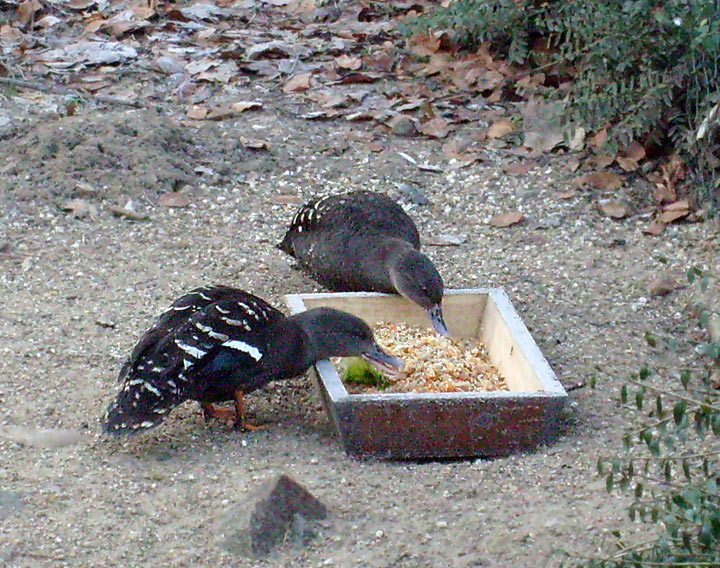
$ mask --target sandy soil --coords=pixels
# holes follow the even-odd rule
[[[675,360],[646,345],[645,331],[687,338],[693,330],[686,311],[690,290],[681,288],[663,297],[650,295],[645,286],[663,272],[681,282],[689,266],[715,263],[718,228],[712,223],[672,225],[660,238],[641,234],[648,220],[639,215],[617,222],[603,217],[594,206],[595,194],[580,191],[566,200],[556,195],[568,189],[564,157],[558,155],[519,178],[504,174],[496,151],[469,167],[437,173],[421,171],[397,152],[439,164],[439,142],[375,132],[371,123],[302,120],[295,104],[259,89],[239,94],[264,101],[264,109],[212,124],[183,120],[183,109],[168,100],[151,111],[87,106],[71,118],[52,111],[58,98],[19,93],[8,99],[0,134],[0,289],[5,302],[0,318],[0,563],[9,566],[258,566],[487,567],[556,565],[568,554],[587,555],[610,547],[610,529],[645,530],[626,521],[625,496],[607,495],[594,470],[598,455],[616,449],[628,418],[616,402],[620,382],[648,360],[672,371]],[[187,402],[156,430],[132,440],[107,439],[99,433],[99,418],[115,392],[117,372],[140,334],[173,298],[196,284],[223,283],[240,286],[283,306],[283,293],[319,289],[274,248],[300,199],[351,188],[383,190],[401,198],[426,240],[445,234],[465,237],[460,246],[426,247],[450,287],[504,286],[554,370],[568,389],[596,377],[597,387],[572,389],[558,442],[534,452],[501,459],[416,462],[357,461],[345,455],[308,377],[273,385],[249,398],[251,418],[268,426],[262,431],[241,434],[203,421],[196,405]],[[288,542],[267,558],[251,558],[233,545],[243,511],[252,505],[260,482],[284,472],[301,482],[330,508],[331,516],[316,527],[316,536],[304,549]],[[486,224],[492,215],[516,208],[527,216],[523,224],[502,230]],[[176,209],[157,205],[158,195],[174,189],[190,197],[189,207]],[[138,222],[112,215],[110,208],[130,201],[150,219]],[[236,144],[241,135],[268,139],[271,150],[254,152]],[[75,198],[95,207],[79,218],[60,206]],[[406,200],[407,186],[420,190],[432,203],[423,207]],[[375,135],[383,149],[366,144]]]

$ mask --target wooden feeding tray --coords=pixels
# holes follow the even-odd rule
[[[439,458],[506,455],[517,451],[530,450],[542,442],[552,440],[557,430],[557,420],[568,396],[502,289],[484,289],[446,290],[443,305],[445,320],[452,335],[461,338],[475,338],[484,344],[490,360],[505,377],[509,391],[430,393],[392,393],[348,394],[334,365],[328,360],[319,361],[314,368],[325,406],[333,420],[346,451],[349,455],[402,459]],[[400,296],[375,293],[374,292],[292,294],[284,296],[292,314],[323,305],[335,308],[360,316],[372,327],[379,322],[398,323],[430,328],[430,322],[423,310]]]

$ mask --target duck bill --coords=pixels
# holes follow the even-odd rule
[[[430,308],[426,311],[432,323],[434,330],[439,334],[446,337],[450,335],[449,331],[444,321],[443,316],[442,309],[440,304],[436,304],[436,305]]]
[[[393,377],[397,376],[404,363],[402,359],[389,355],[382,350],[379,346],[375,345],[371,352],[361,354],[363,358],[384,374]]]

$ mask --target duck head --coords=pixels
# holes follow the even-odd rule
[[[368,325],[361,319],[353,315],[336,309],[323,307],[309,310],[293,316],[305,333],[309,336],[312,363],[318,360],[336,356],[343,357],[357,356],[366,360],[384,374],[394,377],[403,366],[403,361],[384,352],[376,342],[372,331]]]
[[[436,332],[444,336],[448,336],[449,332],[443,318],[442,305],[444,286],[442,278],[434,265],[427,256],[413,248],[408,248],[396,254],[391,256],[388,265],[391,282],[399,294],[422,307],[428,315]]]

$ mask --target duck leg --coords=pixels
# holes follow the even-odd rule
[[[227,424],[234,424],[237,418],[235,409],[223,408],[218,408],[210,403],[201,403],[201,407],[203,412],[204,418],[207,420],[215,418]]]
[[[244,430],[251,431],[255,431],[263,428],[263,426],[258,425],[254,425],[246,421],[243,400],[244,395],[243,391],[239,389],[235,391],[235,412],[236,416],[235,423],[236,427],[239,427]]]
[[[200,403],[205,419],[216,418],[229,425],[232,424],[241,429],[249,431],[254,431],[263,428],[263,426],[257,426],[250,423],[245,420],[245,414],[243,402],[244,392],[238,389],[235,393],[235,406],[233,409],[227,408],[217,408],[211,403]]]

